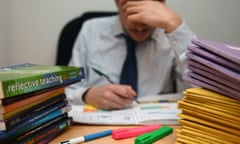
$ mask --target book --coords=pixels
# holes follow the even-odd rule
[[[43,96],[43,98],[36,101],[30,102],[31,103],[26,103],[27,101],[22,102],[27,104],[24,104],[26,105],[20,107],[17,106],[18,102],[15,103],[17,103],[16,105],[12,104],[9,106],[13,106],[11,107],[9,108],[12,108],[13,107],[13,109],[13,110],[7,112],[3,111],[0,111],[0,114],[6,114],[4,113],[8,114],[8,113],[12,115],[14,115],[20,112],[30,108],[40,103],[48,100],[53,97],[55,97],[59,95],[64,93],[65,87],[60,87],[60,88],[52,90],[48,92],[42,94]],[[14,106],[15,107],[19,107],[18,108],[14,109]]]
[[[0,99],[2,99],[28,93],[39,90],[56,86],[70,84],[81,80],[84,76],[83,68],[68,66],[55,66],[39,65],[35,64],[25,63],[26,64],[22,64],[11,66],[6,67],[0,69]]]
[[[31,113],[36,111],[36,112],[47,107],[48,106],[56,103],[57,102],[61,101],[66,98],[65,94],[61,94],[54,97],[53,97],[46,101],[40,103],[34,106],[27,109],[24,109],[20,111],[15,112],[15,111],[10,112],[8,113],[0,114],[0,121],[9,120],[9,119],[17,121],[21,119],[22,117],[26,117],[26,115],[31,114]]]
[[[26,94],[22,94],[17,96],[5,98],[4,99],[0,99],[0,105],[4,106],[7,105],[11,104],[17,101],[19,101],[26,98],[38,95],[42,93],[47,92],[51,90],[56,89],[60,87],[64,87],[61,85],[59,86],[58,86],[47,88],[40,90],[34,91]]]
[[[212,41],[208,40],[198,39],[192,39],[192,43],[197,45],[199,46],[223,57],[238,64],[240,64],[240,45],[233,44],[229,44],[225,43]]]
[[[51,120],[68,112],[69,112],[69,108],[67,108],[63,110],[62,109],[60,110],[56,110],[50,113],[36,121],[32,122],[29,123],[29,124],[22,127],[16,127],[13,129],[12,129],[5,131],[0,131],[0,141],[6,139],[17,136],[28,131],[37,127]]]
[[[30,121],[34,121],[42,117],[55,110],[62,108],[68,104],[68,101],[63,99],[63,100],[56,103],[48,106],[42,109],[37,109],[37,111],[33,111],[29,113],[19,116],[9,119],[0,121],[0,130],[5,130],[13,128],[19,126],[17,125],[22,125],[27,122]]]
[[[42,101],[50,98],[57,95],[64,93],[64,87],[60,87],[58,88],[52,89],[48,91],[45,91],[41,93],[34,93],[37,95],[32,95],[26,98],[19,100],[16,101],[10,104],[6,105],[0,105],[0,113],[7,113],[13,111],[17,109],[24,109],[24,107],[28,107],[28,105],[33,105],[34,103],[38,103]]]
[[[72,109],[69,113],[69,116],[73,117],[73,121],[79,123],[92,124],[97,125],[95,124],[110,125],[129,125],[129,124],[133,125],[154,124],[154,123],[167,124],[178,124],[178,119],[177,115],[180,111],[177,108],[177,103],[175,102],[161,102],[159,103],[134,104],[130,107],[125,109],[117,110],[104,110],[96,109],[96,108],[89,105],[72,105]]]
[[[48,135],[51,135],[51,137],[58,135],[60,133],[70,125],[71,125],[73,119],[66,114],[64,114],[62,115],[57,117],[43,124],[36,128],[30,130],[24,133],[17,136],[7,139],[0,141],[3,143],[13,144],[17,143],[26,144],[33,143],[35,144],[40,143],[39,140],[49,139]]]
[[[32,143],[36,144],[43,143],[48,143],[54,138],[62,132],[68,127],[71,125],[72,121],[71,117],[67,117],[69,118],[65,118],[55,123],[54,123],[47,127],[45,126],[41,127],[40,125],[39,129],[41,130],[39,130],[30,136],[29,136],[24,140],[20,141],[20,143],[27,144]]]
[[[43,118],[48,116],[50,114],[55,114],[59,113],[59,114],[68,112],[71,108],[70,106],[65,106],[54,110],[48,111],[43,112],[31,117],[32,118],[27,119],[24,121],[16,125],[15,126],[8,129],[4,131],[1,132],[9,132],[16,131],[33,123],[39,121]]]

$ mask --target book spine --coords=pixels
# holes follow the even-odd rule
[[[57,97],[57,96],[62,94],[64,93],[64,89],[63,87],[60,91],[56,90],[55,93],[53,90],[52,93],[48,95],[49,96],[45,98],[32,103],[30,103],[15,110],[7,113],[3,113],[7,115],[4,116],[9,118],[20,113],[33,107],[37,105],[42,103],[43,102],[47,101],[52,98]]]
[[[69,126],[71,125],[72,119],[66,119],[62,121],[47,128],[42,130],[43,131],[40,131],[34,135],[27,138],[28,139],[19,143],[25,144],[34,143],[32,144],[48,143],[59,134],[63,131]]]
[[[35,136],[41,134],[39,133],[47,131],[47,129],[51,129],[50,128],[55,126],[56,125],[60,125],[58,124],[66,121],[70,122],[67,124],[70,125],[72,121],[72,118],[67,116],[69,115],[66,113],[64,114],[59,116],[49,121],[48,122],[41,125],[36,128],[32,129],[31,130],[14,137],[11,137],[7,139],[0,141],[0,143],[4,143],[13,144],[18,143],[20,144],[22,142],[23,144],[23,142],[35,137]]]
[[[79,81],[83,78],[82,71],[80,68],[75,68],[71,69],[68,69],[56,72],[45,74],[31,75],[21,78],[3,81],[1,83],[2,87],[3,95],[0,95],[0,98],[6,98],[20,95],[43,89],[61,85],[66,85]]]
[[[12,119],[16,119],[14,120],[18,121],[18,119],[22,119],[22,118],[27,116],[25,115],[30,115],[35,112],[39,111],[49,106],[53,105],[58,102],[64,100],[62,99],[66,99],[66,95],[65,94],[61,94],[57,96],[49,99],[50,100],[45,101],[34,106],[30,108],[19,112],[20,113],[12,112],[7,113],[3,114],[0,114],[0,121],[4,121]]]
[[[55,115],[68,112],[70,110],[70,106],[67,106],[59,109],[57,109],[53,111],[49,111],[51,112],[47,111],[42,113],[38,115],[36,115],[30,118],[30,119],[23,122],[17,125],[12,128],[7,130],[8,131],[14,131],[22,128],[30,124],[39,121],[37,120],[42,120],[40,119],[45,117],[43,116],[48,116],[46,115],[53,113],[51,114]]]
[[[33,129],[41,125],[46,122],[50,121],[50,120],[55,118],[67,112],[65,111],[60,110],[55,110],[57,111],[52,112],[46,116],[38,120],[39,121],[32,122],[25,126],[20,128],[16,128],[6,131],[0,131],[0,140],[15,136],[19,135],[31,129]]]
[[[57,88],[50,91],[45,91],[47,92],[40,93],[36,95],[28,96],[30,97],[20,100],[16,101],[13,103],[8,105],[2,106],[4,105],[0,105],[0,113],[7,113],[15,110],[18,109],[22,108],[30,104],[37,103],[40,101],[45,100],[43,99],[48,99],[53,96],[56,95],[63,93],[64,93],[64,87],[59,87],[61,88]]]
[[[55,105],[48,107],[40,111],[36,111],[30,114],[26,115],[24,113],[21,118],[19,117],[16,119],[11,119],[5,122],[5,127],[0,127],[0,130],[8,130],[12,128],[17,127],[19,125],[24,125],[24,123],[26,123],[37,120],[46,115],[58,109],[62,108],[67,105],[67,101],[66,100],[61,102]],[[0,123],[1,125],[1,121]]]

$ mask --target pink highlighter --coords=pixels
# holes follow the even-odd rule
[[[160,125],[145,125],[147,126],[143,126],[135,128],[124,128],[112,130],[112,138],[117,140],[118,139],[122,139],[126,138],[135,137],[142,134],[155,130],[161,127]]]

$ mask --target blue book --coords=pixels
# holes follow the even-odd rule
[[[25,113],[12,119],[11,119],[4,121],[0,121],[0,129],[3,130],[9,130],[18,127],[22,127],[29,123],[30,122],[36,121],[44,116],[45,116],[50,113],[56,110],[65,107],[63,106],[67,106],[68,102],[67,100],[63,100],[56,103],[57,104],[49,105],[50,106],[43,108],[45,109],[41,109],[34,111],[30,112],[32,113],[25,114]]]
[[[52,137],[57,135],[72,123],[72,118],[67,115],[68,114],[63,114],[43,124],[38,127],[19,135],[15,137],[11,137],[2,141],[0,141],[1,143],[14,144],[18,143],[19,144],[25,144],[28,142],[29,144],[30,140],[32,143],[40,143],[39,140],[42,140],[49,139],[49,137],[53,138]]]
[[[59,109],[52,112],[38,120],[33,122],[30,122],[30,123],[23,127],[17,127],[13,129],[5,131],[0,131],[0,141],[5,139],[8,138],[16,136],[21,134],[27,131],[35,128],[55,118],[65,113],[69,112],[69,107],[67,108],[63,110],[64,109]]]

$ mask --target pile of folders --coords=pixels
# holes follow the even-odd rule
[[[16,65],[3,68],[0,69],[0,138],[0,143],[16,144],[37,143],[48,143],[57,135],[68,127],[72,123],[72,118],[68,116],[68,113],[71,108],[67,102],[64,90],[67,85],[80,81],[83,77],[80,68],[67,66],[52,66],[38,65],[27,63],[24,64]]]
[[[196,86],[195,88],[190,88],[184,91],[184,97],[178,102],[178,106],[182,111],[179,115],[179,122],[184,126],[178,130],[177,139],[176,143],[181,144],[207,143],[240,143],[240,69],[240,46],[218,42],[199,39],[193,39],[191,44],[188,47],[187,55],[189,72],[183,77],[184,80]]]

